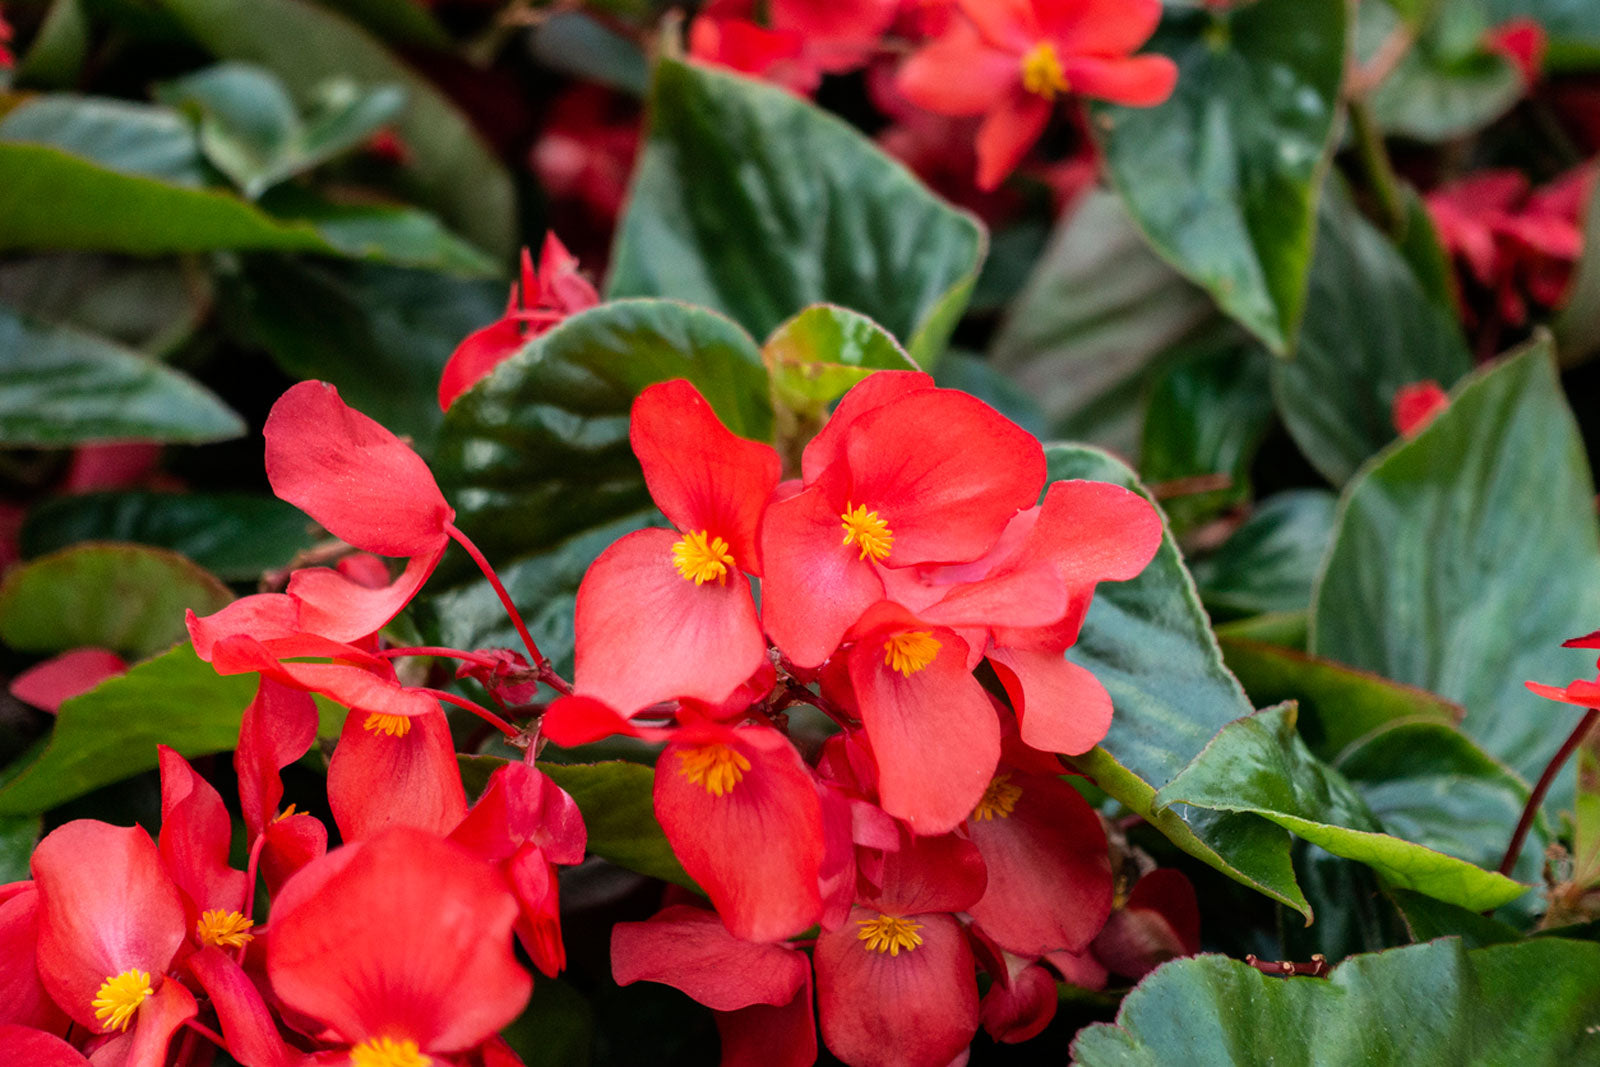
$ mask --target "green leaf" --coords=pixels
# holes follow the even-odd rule
[[[1559,354],[1563,364],[1572,365],[1587,359],[1600,349],[1600,182],[1596,182],[1585,208],[1583,246],[1566,298],[1565,306],[1556,318],[1554,329]]]
[[[321,6],[335,10],[361,25],[377,36],[398,46],[426,49],[448,49],[452,44],[450,36],[438,22],[428,8],[411,0],[319,0]]]
[[[474,244],[498,256],[508,254],[515,239],[515,198],[509,174],[468,120],[443,93],[385,49],[381,43],[345,17],[304,0],[154,0],[157,6],[174,16],[200,45],[219,58],[256,63],[276,73],[302,106],[313,104],[317,88],[331,79],[346,78],[364,86],[397,85],[404,87],[409,103],[394,125],[410,149],[410,159],[398,169],[405,191]]]
[[[1238,677],[1255,705],[1264,706],[1292,700],[1299,702],[1300,732],[1312,752],[1331,762],[1352,745],[1385,726],[1402,720],[1421,719],[1448,725],[1458,723],[1464,713],[1460,707],[1429,692],[1297,651],[1228,635],[1218,635],[1226,665]]]
[[[1244,884],[1305,913],[1308,909],[1290,867],[1288,834],[1255,817],[1194,810],[1155,812],[1151,805],[1157,790],[1171,781],[1225,724],[1252,712],[1245,694],[1226,667],[1170,532],[1150,565],[1134,580],[1099,585],[1080,636],[1067,658],[1092,671],[1111,695],[1115,711],[1110,731],[1100,747],[1070,761],[1115,798],[1151,819],[1180,847]],[[1047,448],[1050,479],[1087,478],[1139,488],[1130,470],[1106,454],[1078,446],[1054,445]]]
[[[36,32],[27,52],[20,59],[14,71],[16,81],[19,86],[35,89],[68,88],[79,80],[89,47],[89,27],[82,0],[52,0],[49,10]]]
[[[1136,454],[1143,420],[1145,395],[1164,354],[1216,316],[1211,301],[1148,249],[1117,196],[1091,190],[1075,210],[1064,215],[1026,285],[1001,324],[989,354],[995,368],[1015,380],[1042,408],[1053,437],[1096,444],[1130,456]]]
[[[1296,710],[1292,702],[1259,712],[1224,727],[1187,768],[1158,792],[1157,809],[1177,804],[1254,814],[1274,822],[1335,855],[1365,863],[1394,884],[1478,911],[1501,906],[1521,896],[1526,887],[1504,876],[1424,846],[1382,832],[1371,811],[1343,776],[1312,756],[1295,731]]]
[[[1600,732],[1591,730],[1577,752],[1578,780],[1575,807],[1573,846],[1572,850],[1573,868],[1572,881],[1582,889],[1600,885]]]
[[[12,258],[0,265],[0,303],[15,309],[24,316],[52,324],[70,326],[157,357],[167,354],[191,337],[212,304],[211,280],[205,272],[176,259],[150,260],[76,253],[56,253]]]
[[[242,420],[213,394],[187,377],[108,341],[66,327],[41,325],[21,318],[0,305],[0,444],[7,446],[64,447],[89,442],[135,439],[200,443],[238,437],[246,430]]]
[[[766,376],[756,344],[734,323],[713,312],[664,300],[628,300],[608,303],[570,317],[529,344],[455,402],[445,418],[433,467],[458,512],[458,523],[496,563],[549,548],[578,533],[649,508],[650,499],[627,437],[632,401],[646,385],[681,377],[695,384],[732,433],[758,440],[770,440],[773,427]]]
[[[1600,611],[1600,541],[1593,507],[1594,489],[1580,436],[1557,379],[1548,342],[1540,342],[1473,375],[1457,390],[1449,407],[1415,438],[1393,445],[1363,469],[1347,488],[1336,533],[1312,606],[1311,652],[1429,690],[1466,707],[1463,729],[1493,755],[1530,780],[1537,777],[1571,728],[1571,710],[1526,692],[1524,680],[1564,682],[1585,668],[1582,656],[1560,649],[1562,640],[1592,630]],[[1554,812],[1572,804],[1570,778],[1553,787],[1547,809]]]
[[[54,732],[43,752],[0,788],[0,815],[19,815],[44,811],[110,783],[157,767],[157,744],[166,744],[189,758],[234,748],[243,711],[252,698],[258,681],[254,675],[223,677],[196,657],[187,643],[134,667],[126,675],[109,679],[90,691],[65,702],[58,712]]]
[[[1155,249],[1185,275],[1209,291],[1222,309],[1281,355],[1292,351],[1306,297],[1318,192],[1332,149],[1345,54],[1347,6],[1340,0],[1262,0],[1224,12],[1170,12],[1150,47],[1175,59],[1180,71],[1173,97],[1153,109],[1096,106],[1093,123],[1113,183]]]
[[[647,60],[638,42],[610,28],[583,11],[554,11],[534,28],[531,41],[532,54],[545,66],[585,81],[594,82],[634,96],[643,96],[647,92],[650,76]]]
[[[1507,113],[1527,91],[1516,68],[1508,58],[1485,50],[1482,42],[1489,25],[1483,14],[1481,0],[1451,0],[1438,4],[1437,13],[1370,98],[1377,122],[1385,131],[1427,142],[1446,142],[1476,132]],[[1356,53],[1360,56],[1374,55],[1396,29],[1398,21],[1394,13],[1377,4],[1362,4],[1357,11]]]
[[[1425,895],[1402,889],[1390,889],[1387,894],[1398,909],[1414,940],[1420,942],[1446,937],[1460,937],[1467,948],[1478,948],[1520,940],[1519,932],[1507,924],[1473,911],[1439,901]]]
[[[184,611],[189,608],[204,616],[230,603],[233,595],[213,576],[175,552],[138,545],[93,543],[74,546],[10,569],[0,587],[0,640],[20,651],[54,653],[84,646],[104,647],[135,659],[166,648],[184,635]]]
[[[1072,1046],[1073,1062],[1084,1067],[1169,1067],[1173,1064],[1230,1064],[1247,1067],[1289,1063],[1320,1067],[1358,1063],[1440,1067],[1489,1062],[1544,1067],[1591,1062],[1600,1056],[1600,1035],[1592,1025],[1600,1009],[1600,988],[1591,977],[1600,970],[1600,945],[1550,940],[1468,950],[1459,940],[1449,939],[1352,958],[1337,966],[1327,979],[1271,977],[1239,961],[1211,955],[1173,961],[1152,974],[1124,1000],[1114,1024],[1095,1024],[1081,1031]]]
[[[1190,564],[1202,598],[1211,613],[1227,617],[1303,611],[1309,607],[1313,582],[1332,536],[1337,502],[1333,494],[1320,490],[1291,490],[1267,497],[1214,554]]]
[[[171,550],[184,556],[224,581],[255,581],[267,570],[284,567],[301,551],[312,546],[311,521],[296,508],[272,497],[240,493],[181,493],[123,491],[67,495],[53,498],[30,510],[20,537],[24,557],[40,556],[87,540],[128,542]]]
[[[657,67],[652,88],[650,130],[615,247],[608,295],[672,297],[721,311],[761,338],[809,304],[833,303],[861,311],[901,339],[919,365],[932,368],[971,293],[985,248],[985,233],[976,220],[949,207],[854,129],[781,88],[664,58]]]
[[[0,816],[0,884],[22,881],[31,877],[30,862],[32,852],[41,834],[41,820],[37,815]]]
[[[199,188],[209,183],[213,175],[200,152],[194,130],[181,115],[169,109],[143,103],[59,93],[32,97],[5,113],[0,122],[0,141],[52,146],[120,174],[149,177],[182,187]]]
[[[1448,389],[1471,369],[1471,357],[1454,314],[1433,302],[1394,245],[1359,214],[1342,189],[1325,197],[1311,279],[1311,295],[1299,348],[1292,359],[1273,366],[1272,387],[1285,425],[1309,461],[1335,485],[1343,485],[1363,462],[1396,436],[1391,414],[1394,394],[1403,385],[1431,379]]]

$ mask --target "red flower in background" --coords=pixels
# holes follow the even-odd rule
[[[1511,19],[1489,31],[1485,38],[1485,45],[1490,51],[1503,55],[1516,66],[1525,85],[1531,88],[1540,78],[1548,45],[1548,36],[1541,24],[1531,18],[1521,17]]]
[[[4,11],[0,8],[0,68],[10,69],[14,63],[14,55],[8,46],[13,37],[14,31],[5,18]]]
[[[901,86],[907,97],[928,110],[955,116],[985,116],[977,135],[978,187],[991,190],[1012,172],[1044,131],[1059,96],[1072,94],[1136,106],[1158,105],[1170,95],[1178,77],[1176,66],[1168,57],[1130,55],[1150,38],[1161,18],[1161,0],[957,0],[965,19],[954,19],[945,34],[912,56],[900,73]]]
[[[846,72],[864,66],[877,51],[879,38],[887,31],[899,12],[899,0],[772,0],[767,6],[768,24],[755,22],[758,4],[753,0],[712,0],[690,26],[690,53],[696,59],[772,80],[804,95],[813,94],[824,74]]]
[[[1410,438],[1421,432],[1437,415],[1448,407],[1449,399],[1445,390],[1436,381],[1428,380],[1409,384],[1397,390],[1393,399],[1392,420],[1397,432],[1404,438]]]
[[[596,266],[604,263],[613,229],[625,199],[640,141],[640,111],[637,100],[594,84],[577,84],[564,91],[550,105],[547,121],[529,156],[529,164],[551,202],[550,217],[563,219],[563,231],[581,259]]]

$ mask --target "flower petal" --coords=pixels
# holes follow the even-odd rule
[[[25,1064],[29,1067],[90,1067],[90,1060],[57,1035],[22,1025],[4,1024],[0,1026],[0,1063]]]
[[[13,894],[0,901],[0,1023],[36,1028],[56,1034],[65,1033],[70,1023],[67,1017],[48,995],[41,981],[36,961],[39,926],[39,897],[37,888],[30,882],[23,882]],[[29,1062],[21,1060],[9,1061],[0,1055],[0,1062]]]
[[[995,981],[980,1003],[980,1021],[991,1038],[1003,1043],[1021,1043],[1038,1035],[1053,1019],[1058,1005],[1058,992],[1055,980],[1045,969],[1037,965],[1028,965],[1013,977],[1009,986]]]
[[[725,1012],[756,1005],[787,1005],[807,983],[810,968],[804,955],[786,944],[754,942],[735,938],[714,912],[687,905],[675,905],[662,910],[646,922],[620,922],[613,927],[611,945],[613,976],[620,986],[643,980],[668,984],[715,1011]]]
[[[233,756],[240,804],[251,844],[276,817],[283,794],[281,770],[304,755],[315,740],[318,722],[317,708],[309,694],[263,677],[251,703],[245,710],[241,723],[239,743]]]
[[[809,486],[834,462],[841,457],[850,429],[860,417],[888,402],[908,394],[934,388],[934,379],[921,371],[880,371],[870,375],[851,388],[840,401],[820,432],[805,446],[802,456],[802,474],[804,485]]]
[[[535,767],[524,763],[507,763],[496,770],[472,810],[450,834],[450,839],[491,862],[509,858],[528,841],[538,846],[550,862],[570,866],[583,862],[586,844],[586,831],[581,813],[574,799]]]
[[[299,1058],[282,1039],[260,992],[243,970],[230,956],[215,947],[206,947],[189,957],[186,963],[206,994],[217,1014],[230,1056],[244,1067],[289,1067]]]
[[[938,114],[962,117],[985,114],[1008,98],[1013,86],[1021,83],[1021,69],[1018,55],[996,47],[983,39],[971,24],[957,21],[948,32],[913,54],[900,69],[897,86],[907,98],[919,107]]]
[[[207,910],[242,911],[249,886],[244,872],[232,868],[229,863],[232,823],[219,793],[178,753],[166,745],[158,745],[162,812],[158,846],[168,872],[185,897],[189,928]]]
[[[61,654],[19,673],[8,686],[11,695],[24,702],[52,714],[67,700],[90,690],[106,679],[126,673],[127,665],[120,657],[111,651],[95,648],[77,648]]]
[[[978,160],[977,187],[985,191],[993,191],[1018,167],[1045,130],[1053,110],[1052,102],[1039,95],[1028,93],[1019,86],[1013,90],[1007,100],[988,113],[979,130],[976,144]]]
[[[359,710],[349,714],[329,765],[327,790],[330,808],[343,839],[347,842],[371,837],[390,827],[403,826],[427,830],[442,836],[454,829],[467,814],[467,805],[448,723],[442,710],[409,718],[406,732],[392,735],[379,723],[368,729],[369,715]]]
[[[434,550],[412,558],[401,575],[391,583],[375,588],[361,584],[330,568],[318,567],[299,569],[291,575],[287,589],[289,595],[300,601],[299,625],[304,631],[342,642],[357,641],[382,629],[400,612],[430,577],[445,553],[446,542],[440,541]]]
[[[468,335],[456,348],[442,370],[438,390],[438,403],[442,411],[447,411],[456,399],[489,374],[502,362],[518,352],[534,334],[515,317],[509,315]]]
[[[1059,652],[1018,649],[998,646],[989,648],[987,655],[1016,713],[1021,740],[1030,747],[1044,752],[1078,755],[1087,752],[1106,737],[1114,712],[1109,694],[1092,672],[1063,658]]]
[[[857,550],[842,543],[840,513],[817,488],[769,507],[761,536],[765,569],[762,585],[762,624],[773,641],[797,666],[817,667],[834,652],[844,635],[868,608],[884,596],[884,585],[871,563],[860,558]]]
[[[1178,70],[1174,61],[1164,55],[1138,55],[1124,58],[1104,58],[1088,56],[1068,57],[1063,64],[1064,74],[1074,92],[1081,96],[1103,100],[1127,106],[1148,107],[1161,104],[1170,97],[1176,85]]]

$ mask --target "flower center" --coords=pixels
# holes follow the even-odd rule
[[[1058,93],[1066,92],[1069,87],[1058,52],[1049,41],[1041,41],[1022,58],[1021,68],[1023,84],[1026,91],[1053,101]]]
[[[698,586],[713,580],[725,585],[727,576],[735,563],[727,542],[719,537],[712,538],[707,530],[687,534],[674,544],[672,551],[673,563],[680,576]]]
[[[98,990],[96,998],[92,1001],[95,1017],[109,1030],[125,1031],[144,1000],[153,994],[150,975],[134,967],[106,980]]]
[[[933,637],[931,631],[908,631],[890,636],[885,643],[885,665],[907,677],[927,667],[935,658],[942,644]]]
[[[297,812],[295,803],[291,803],[274,817],[273,822],[279,822],[294,816]]]
[[[901,950],[909,952],[922,945],[923,941],[918,931],[922,928],[922,924],[898,917],[880,913],[875,919],[858,920],[859,927],[858,939],[864,943],[867,949],[897,957]]]
[[[711,743],[681,750],[678,754],[680,763],[679,771],[692,782],[703,787],[710,795],[719,798],[731,792],[751,766],[750,761],[733,747],[722,743]]]
[[[842,544],[859,546],[859,559],[881,562],[889,557],[894,540],[894,536],[885,520],[881,518],[876,511],[870,511],[863,505],[848,508],[841,516],[841,525],[844,532]]]
[[[349,1060],[352,1067],[429,1067],[433,1062],[432,1058],[422,1053],[417,1043],[409,1039],[396,1040],[386,1037],[368,1039],[351,1048]]]
[[[993,779],[973,812],[972,819],[979,821],[986,821],[997,818],[1008,818],[1012,813],[1023,792],[1022,787],[1009,781],[1010,775],[1002,773]]]
[[[242,948],[254,937],[249,931],[254,924],[252,919],[244,917],[240,912],[217,909],[204,912],[197,923],[197,936],[202,946],[211,945],[232,948]]]
[[[409,717],[382,713],[370,713],[362,725],[365,730],[381,733],[389,737],[405,737],[411,728],[411,722]]]

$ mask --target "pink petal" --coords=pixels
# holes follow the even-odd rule
[[[67,1032],[70,1021],[44,990],[36,962],[39,920],[39,893],[31,881],[19,884],[14,893],[0,902],[0,1023],[36,1028],[58,1034]]]
[[[803,983],[788,1003],[777,1006],[758,1004],[730,1012],[718,1012],[715,1018],[721,1039],[721,1067],[808,1067],[817,1060],[816,1025],[813,1016],[811,971],[808,965],[803,971]]]
[[[996,646],[989,649],[987,655],[1016,713],[1022,741],[1030,747],[1045,752],[1079,755],[1088,751],[1106,737],[1114,712],[1109,694],[1090,671],[1063,658],[1059,652],[1028,650]]]
[[[154,994],[141,1005],[130,1033],[124,1067],[163,1067],[174,1035],[185,1022],[198,1014],[198,1005],[194,997],[182,983],[170,977],[158,979]]]
[[[1010,987],[996,981],[980,1002],[980,1021],[990,1037],[1003,1043],[1021,1043],[1038,1035],[1053,1019],[1058,1005],[1058,992],[1055,980],[1044,968],[1030,964],[1012,978]]]
[[[978,846],[952,833],[935,836],[906,835],[896,849],[884,852],[878,892],[862,892],[860,903],[864,906],[899,915],[933,912],[968,912],[984,895],[988,878],[985,863]]]
[[[1116,56],[1131,52],[1143,45],[1153,34],[1159,23],[1162,12],[1161,0],[1032,0],[1041,31],[1066,56],[1085,54]]]
[[[981,115],[991,110],[1005,100],[1014,86],[1021,83],[1020,56],[989,44],[968,23],[956,22],[948,33],[914,53],[901,68],[898,77],[898,89],[914,104],[934,113],[960,117]]]
[[[206,947],[189,957],[187,964],[209,999],[217,1014],[229,1053],[243,1067],[291,1067],[300,1057],[284,1043],[258,989],[236,962],[217,947]]]
[[[301,813],[275,819],[266,826],[261,836],[259,872],[269,892],[274,898],[283,884],[297,872],[327,852],[328,832],[322,822],[310,814]]]
[[[1177,82],[1178,72],[1176,64],[1170,58],[1160,55],[1139,55],[1125,58],[1105,58],[1081,56],[1067,58],[1063,64],[1065,76],[1073,91],[1081,96],[1134,107],[1151,107],[1165,102],[1172,94]]]
[[[292,574],[287,588],[288,594],[301,602],[299,620],[302,630],[342,642],[356,641],[375,633],[386,625],[403,609],[426,582],[442,559],[446,545],[442,540],[432,551],[412,558],[403,572],[394,582],[378,588],[372,588],[351,580],[335,570],[322,567],[299,569]]]
[[[31,1027],[12,1024],[0,1024],[0,1062],[37,1067],[90,1067],[90,1061],[60,1037]]]
[[[880,371],[870,375],[850,389],[840,401],[820,432],[805,446],[802,456],[802,473],[804,485],[808,486],[815,482],[830,465],[841,458],[852,427],[866,413],[907,394],[934,388],[933,377],[919,371]]]
[[[281,770],[305,754],[315,739],[318,722],[317,708],[309,694],[263,678],[251,703],[244,712],[234,759],[240,803],[250,842],[254,841],[277,816],[283,793]]]
[[[126,673],[126,663],[112,651],[95,648],[78,648],[64,653],[21,672],[10,682],[9,691],[17,699],[53,714],[65,701],[90,690],[108,678]]]
[[[1033,0],[955,0],[955,3],[985,38],[996,47],[1008,49],[1019,57],[1035,44],[1043,33]],[[954,32],[960,24],[959,19],[948,32]]]
[[[228,637],[247,636],[259,641],[287,638],[302,632],[299,601],[285,594],[257,594],[239,599],[209,616],[197,617],[192,610],[186,613],[186,625],[197,655],[206,662],[213,662],[214,646]]]
[[[529,841],[538,846],[550,862],[566,865],[582,863],[586,846],[586,830],[577,803],[551,779],[532,766],[524,763],[509,763],[495,770],[479,800],[450,835],[450,839],[492,863],[510,857]]]
[[[328,767],[328,803],[345,842],[371,837],[390,827],[403,826],[426,830],[442,836],[456,828],[468,811],[447,718],[439,710],[409,718],[410,729],[402,736],[391,736],[380,729],[366,729],[367,715],[361,711],[350,712]]]
[[[613,926],[611,948],[613,975],[619,986],[643,980],[668,984],[715,1011],[725,1012],[756,1005],[784,1006],[808,985],[809,967],[805,955],[786,945],[741,940],[730,933],[714,912],[684,904],[666,908],[646,922],[622,922]]]

